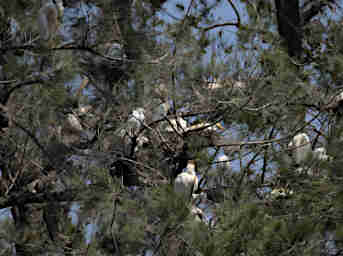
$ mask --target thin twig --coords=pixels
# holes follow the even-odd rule
[[[112,242],[115,248],[116,254],[116,255],[120,256],[121,254],[121,253],[118,240],[115,234],[114,233],[113,229],[116,217],[117,202],[117,198],[115,198],[113,204],[113,212],[111,224],[111,230]]]

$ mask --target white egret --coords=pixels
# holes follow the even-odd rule
[[[293,150],[294,157],[295,161],[297,164],[301,164],[305,162],[311,154],[312,151],[311,146],[310,140],[307,134],[305,133],[301,133],[297,135],[296,135],[289,144],[288,147]]]
[[[292,191],[294,190],[287,189],[282,187],[280,188],[276,188],[271,191],[270,195],[272,199],[277,199],[286,198],[292,196],[294,192]]]
[[[223,83],[221,83],[218,81],[217,80],[217,79],[212,80],[214,81],[207,81],[207,88],[211,90],[220,89],[224,87]]]
[[[144,108],[138,108],[134,110],[133,110],[131,115],[129,117],[125,125],[124,125],[115,133],[119,136],[128,144],[132,143],[132,139],[136,136],[136,146],[134,150],[136,152],[141,149],[143,145],[149,142],[149,139],[142,134],[138,134],[143,125],[145,118],[145,112]]]
[[[176,178],[174,182],[174,190],[178,195],[185,196],[189,200],[192,196],[193,192],[197,190],[198,186],[198,179],[196,175],[195,168],[195,161],[193,160],[189,160],[186,169],[186,171],[179,174]]]
[[[127,130],[126,130],[129,134],[130,136],[134,136],[139,130],[142,126],[143,123],[145,119],[145,110],[142,108],[138,108],[134,110],[133,111],[127,122]]]
[[[93,108],[91,105],[80,105],[78,109],[78,115],[80,116],[85,115],[90,112]]]
[[[149,139],[145,136],[141,135],[137,138],[137,146],[135,148],[135,152],[136,152],[144,146],[144,145],[149,143]]]
[[[67,113],[67,124],[66,122],[67,127],[66,128],[70,130],[70,131],[75,133],[79,133],[83,131],[83,128],[81,124],[77,118],[76,118],[74,114],[69,113],[68,115]]]
[[[313,156],[315,160],[320,161],[326,161],[330,160],[329,154],[328,156],[327,153],[326,148],[322,147],[318,147],[320,148],[316,148],[313,152]]]
[[[314,166],[313,165],[311,169],[309,169],[307,173],[311,176],[317,176],[319,175],[326,176],[328,175],[328,171],[322,163],[327,161],[331,161],[332,159],[332,157],[327,154],[326,148],[322,147],[318,147],[320,148],[316,148],[313,152],[313,156]]]

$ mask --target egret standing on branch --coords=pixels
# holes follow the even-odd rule
[[[129,135],[130,136],[132,137],[136,135],[136,134],[142,126],[143,123],[145,119],[145,112],[144,108],[138,108],[134,110],[133,111],[127,123],[127,131]]]
[[[327,153],[326,148],[322,147],[318,147],[320,148],[316,148],[313,152],[313,156],[315,160],[320,161],[327,161],[331,160],[330,156]]]
[[[196,175],[195,168],[196,170],[196,164],[194,160],[189,160],[186,168],[186,172],[179,174],[176,178],[174,182],[174,192],[181,196],[185,196],[187,200],[190,200],[194,191],[196,191],[198,187],[198,179]]]
[[[325,169],[325,164],[323,165],[324,162],[328,162],[332,160],[333,158],[327,154],[327,151],[325,147],[318,147],[320,148],[316,148],[313,152],[313,157],[314,165],[308,172],[309,175],[312,176],[317,176],[321,175],[322,176],[326,176],[328,175],[328,171],[326,167]]]
[[[222,84],[219,80],[215,79],[213,81],[209,81],[205,82],[207,83],[207,88],[211,90],[221,89],[224,88],[223,82]]]
[[[80,122],[76,116],[73,114],[69,113],[67,114],[66,127],[72,132],[78,134],[82,132],[84,130]]]
[[[140,129],[142,128],[144,123],[145,117],[145,109],[143,108],[138,108],[134,110],[133,110],[127,121],[127,123],[116,132],[122,139],[124,139],[125,143],[129,144],[133,143],[134,147],[134,152],[135,152],[140,148],[149,142],[148,138],[144,136],[139,134]]]
[[[293,152],[293,156],[295,160],[296,164],[300,165],[301,164],[305,162],[311,154],[312,150],[310,140],[307,134],[306,133],[303,133],[296,135],[289,144],[288,146]]]

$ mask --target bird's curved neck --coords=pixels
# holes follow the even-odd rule
[[[195,166],[191,165],[192,166],[188,166],[186,172],[193,175],[196,175],[195,168]]]

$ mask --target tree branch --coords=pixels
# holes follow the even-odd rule
[[[238,27],[240,26],[241,22],[240,16],[238,10],[234,4],[233,4],[232,0],[227,0],[231,6],[235,13],[237,18]]]
[[[227,22],[227,23],[220,24],[216,24],[203,29],[206,32],[213,29],[220,27],[229,26],[237,26],[235,27],[239,28],[240,24],[231,22]]]
[[[311,7],[307,10],[303,11],[302,15],[303,19],[303,25],[305,25],[314,17],[320,13],[323,9],[331,4],[335,4],[336,2],[336,0],[330,0],[324,1],[320,0],[318,1],[309,1],[302,6],[304,7],[308,7],[306,6],[311,5]]]
[[[241,21],[240,16],[238,10],[234,4],[233,4],[232,0],[227,0],[231,6],[234,11],[237,18],[237,22],[229,22],[220,24],[216,24],[203,29],[206,32],[213,29],[220,27],[229,26],[237,26],[235,27],[240,28],[241,24]]]
[[[81,191],[74,189],[70,189],[60,192],[51,192],[37,193],[25,192],[19,193],[15,193],[9,196],[0,198],[0,209],[2,209],[18,205],[23,205],[35,203],[45,203],[55,201],[53,202],[57,202],[74,201],[75,200],[77,196]]]

